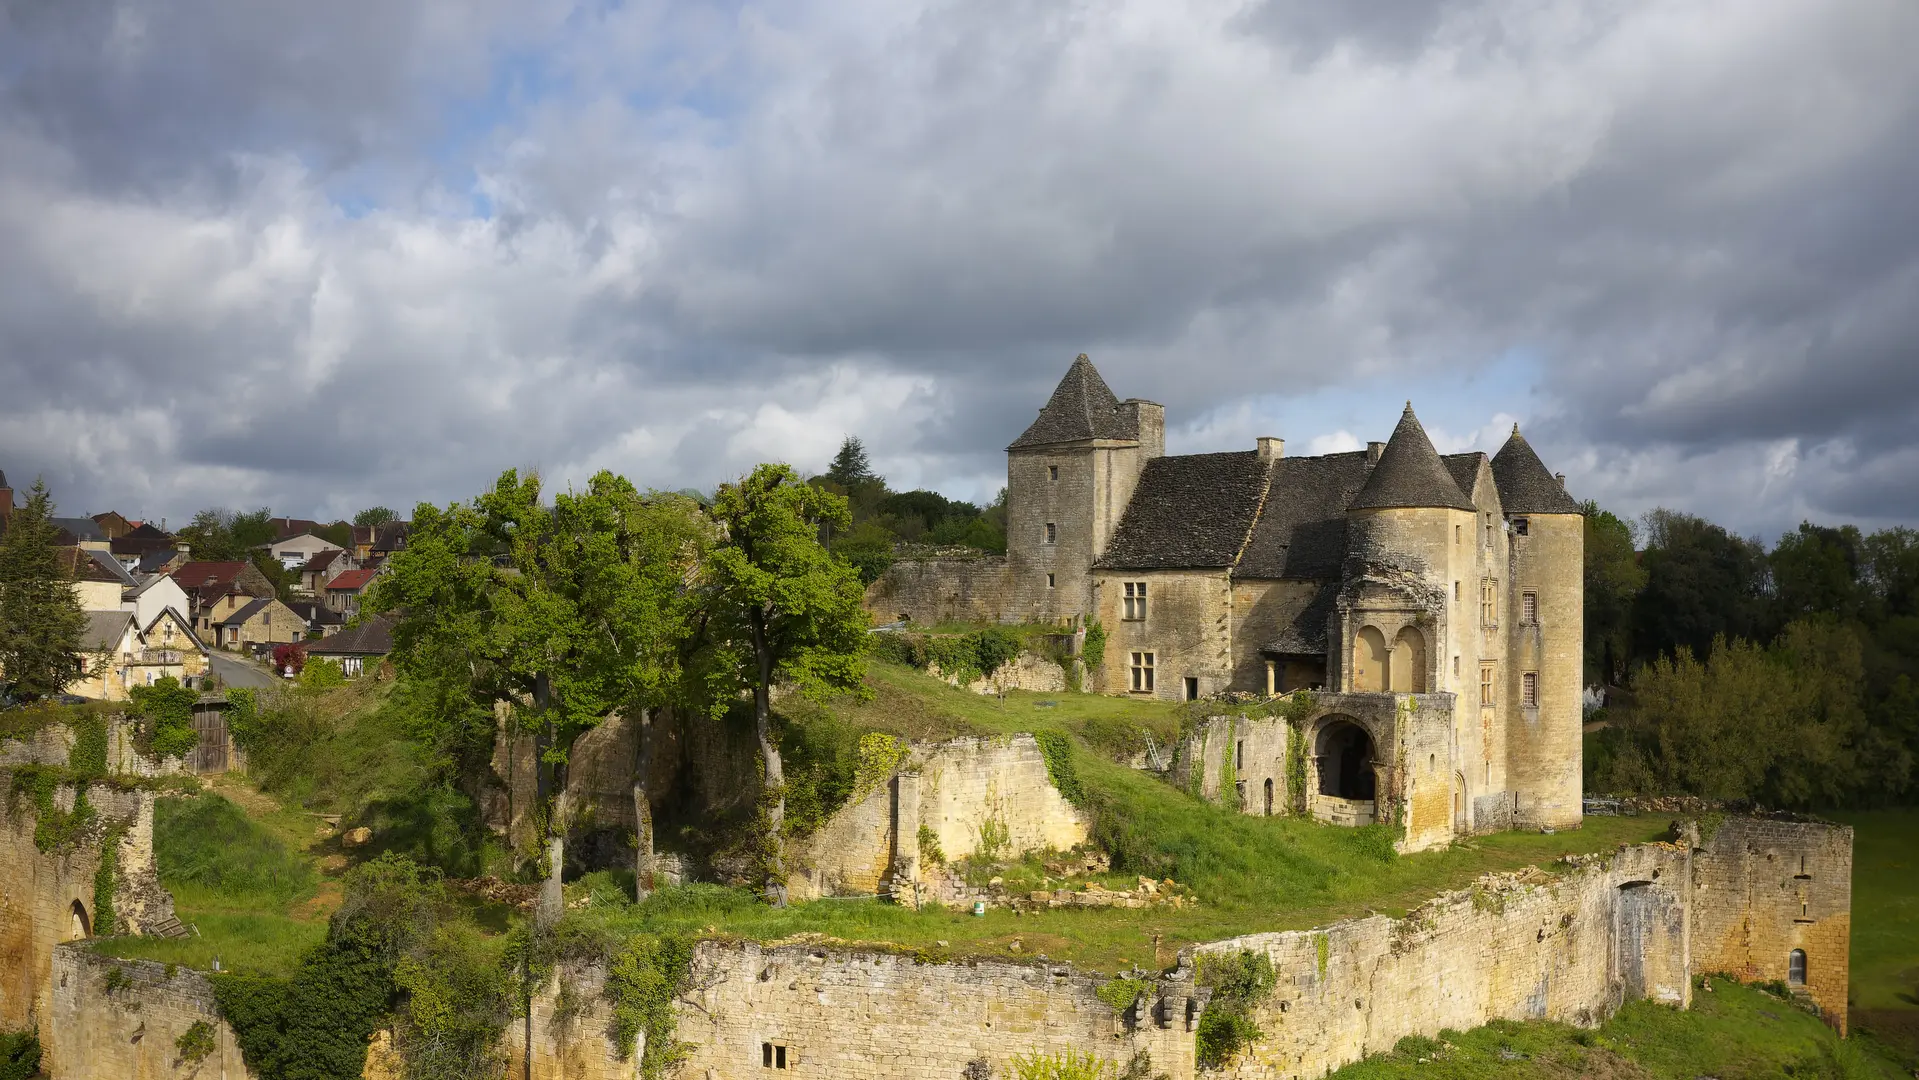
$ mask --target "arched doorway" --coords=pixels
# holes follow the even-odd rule
[[[70,916],[69,940],[82,940],[91,936],[90,927],[90,919],[84,906],[80,900],[76,900],[71,903]]]
[[[1428,693],[1426,642],[1423,634],[1417,627],[1407,626],[1401,630],[1394,641],[1389,665],[1391,690],[1404,693]]]
[[[1372,738],[1363,728],[1349,720],[1334,718],[1322,726],[1314,743],[1319,775],[1318,791],[1321,795],[1350,800],[1369,801],[1374,799],[1376,788],[1374,768],[1375,750]]]
[[[1454,830],[1456,835],[1463,836],[1469,832],[1469,824],[1467,811],[1466,784],[1462,773],[1455,772],[1454,805]]]
[[[1382,691],[1388,688],[1389,653],[1383,633],[1375,627],[1365,626],[1358,631],[1354,638],[1352,686],[1355,692]]]

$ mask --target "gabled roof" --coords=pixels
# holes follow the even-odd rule
[[[392,650],[392,617],[385,615],[377,615],[322,641],[307,647],[308,656],[348,655],[367,656],[383,656]]]
[[[250,564],[243,561],[192,561],[175,570],[172,577],[185,589],[192,590],[215,584],[232,585]]]
[[[1512,435],[1491,462],[1503,509],[1506,514],[1580,514],[1584,511],[1549,471],[1514,424]]]
[[[1365,484],[1348,506],[1352,509],[1419,508],[1446,508],[1473,511],[1476,507],[1465,495],[1439,456],[1408,403],[1397,426]]]
[[[161,583],[172,580],[169,576],[162,574],[148,574],[138,579],[138,583],[128,594],[129,598],[141,596]]]
[[[378,572],[371,569],[346,570],[324,586],[329,591],[349,591],[358,592],[371,582]]]
[[[140,573],[156,573],[180,554],[171,547],[146,551],[141,555],[138,567]]]
[[[1479,464],[1487,459],[1483,452],[1473,451],[1467,453],[1443,455],[1442,462],[1460,490],[1471,501],[1474,497],[1474,490],[1477,481]]]
[[[104,541],[108,539],[98,523],[91,518],[54,517],[48,520],[57,528],[63,530],[79,541]]]
[[[1369,472],[1365,450],[1311,457],[1283,458],[1276,462],[1264,509],[1235,574],[1239,577],[1262,579],[1292,578],[1309,579],[1338,578],[1347,548],[1347,505],[1365,483]]]
[[[81,645],[86,652],[95,653],[117,650],[124,638],[126,631],[135,618],[131,612],[116,610],[112,611],[89,611],[85,613],[86,624]]]
[[[344,616],[318,601],[292,601],[286,605],[310,625],[342,625],[345,621]]]
[[[302,572],[323,572],[337,559],[346,553],[341,549],[331,548],[315,553],[302,568]]]
[[[258,614],[269,605],[276,602],[274,597],[254,598],[251,602],[238,608],[222,619],[212,625],[217,626],[242,625]]]
[[[1097,439],[1134,440],[1138,438],[1137,421],[1122,411],[1118,400],[1085,354],[1081,354],[1075,360],[1036,420],[1012,443],[1009,449]]]
[[[1149,460],[1104,557],[1094,565],[1102,568],[1128,569],[1231,567],[1239,557],[1266,493],[1269,470],[1256,451],[1159,457]]]
[[[194,631],[189,620],[182,614],[172,607],[163,607],[141,631],[143,635],[151,635],[161,621],[171,616],[184,632],[188,640],[201,652],[207,652],[206,647]]]
[[[312,533],[323,527],[321,523],[310,519],[274,518],[269,521],[274,528],[275,543],[296,537],[304,533]]]

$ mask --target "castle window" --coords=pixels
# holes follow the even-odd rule
[[[1456,545],[1463,544],[1463,526],[1455,524],[1455,541]]]
[[[1048,573],[1046,576],[1047,589],[1052,589],[1056,587],[1056,577],[1054,573]]]
[[[1456,580],[1454,583],[1453,594],[1453,601],[1458,602],[1461,598],[1461,582]]]
[[[1526,625],[1534,625],[1538,623],[1537,598],[1536,592],[1529,591],[1522,594],[1522,623]]]
[[[1495,544],[1495,526],[1492,513],[1486,514],[1485,533],[1485,546],[1491,549]]]
[[[769,1042],[762,1042],[762,1064],[765,1069],[784,1070],[788,1068],[787,1059],[787,1047]]]
[[[1131,657],[1131,691],[1136,692],[1151,692],[1155,689],[1154,678],[1154,668],[1155,654],[1151,652],[1132,652]]]
[[[1488,578],[1482,580],[1480,596],[1480,615],[1483,627],[1496,627],[1498,623],[1498,583],[1496,579]]]
[[[1128,582],[1124,584],[1123,609],[1122,618],[1126,621],[1142,621],[1146,619],[1147,611],[1147,582]]]
[[[1048,477],[1049,481],[1058,481],[1058,466],[1053,465],[1048,467]]]
[[[1492,707],[1495,703],[1494,691],[1495,677],[1495,664],[1482,662],[1480,674],[1480,702],[1483,707]]]
[[[1190,701],[1196,701],[1199,697],[1199,682],[1197,677],[1188,676],[1183,679],[1184,699]]]
[[[1522,675],[1522,706],[1529,708],[1536,708],[1538,704],[1537,683],[1537,673],[1527,672]]]
[[[1456,653],[1452,659],[1452,673],[1455,678],[1460,677],[1460,657]]]
[[[1515,535],[1520,536],[1528,536],[1529,519],[1522,517],[1514,519],[1513,526]]]
[[[1806,954],[1804,950],[1794,949],[1789,954],[1789,966],[1788,981],[1791,985],[1802,986],[1806,984]]]
[[[1056,523],[1049,522],[1045,524],[1045,543],[1052,544],[1056,543],[1057,533]]]
[[[1237,740],[1235,748],[1235,771],[1244,770],[1244,740]],[[1189,681],[1195,682],[1198,680],[1194,679]]]

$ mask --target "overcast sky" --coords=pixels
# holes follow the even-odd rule
[[[1377,0],[1359,5],[1306,0],[832,0],[753,4],[340,0],[0,0],[0,467],[18,488],[44,474],[65,512],[181,519],[207,504],[319,517],[469,497],[509,465],[576,482],[605,466],[652,487],[709,486],[768,458],[819,471],[846,432],[861,435],[892,484],[988,500],[1004,480],[1004,452],[1078,352],[1089,352],[1117,393],[1165,403],[1173,452],[1242,449],[1270,433],[1301,454],[1385,439],[1409,397],[1442,450],[1496,449],[1516,419],[1574,492],[1627,514],[1666,504],[1769,538],[1802,520],[1919,523],[1919,5],[1910,0]]]

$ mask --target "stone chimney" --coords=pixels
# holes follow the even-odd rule
[[[1259,460],[1264,463],[1269,463],[1283,457],[1284,439],[1275,437],[1258,437],[1256,441]]]
[[[1555,478],[1562,489],[1562,492],[1566,487],[1566,475],[1562,473],[1555,474]]]
[[[1369,467],[1377,464],[1383,452],[1385,446],[1384,442],[1373,441],[1367,443],[1367,460]]]

